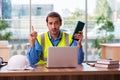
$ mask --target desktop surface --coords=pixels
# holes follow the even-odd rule
[[[38,75],[42,75],[43,76],[47,74],[48,75],[79,75],[77,74],[82,75],[87,75],[85,74],[95,75],[96,74],[97,75],[102,74],[100,75],[107,74],[113,74],[113,73],[116,74],[120,74],[120,68],[112,69],[99,68],[93,67],[90,66],[85,63],[84,63],[80,65],[76,65],[78,66],[74,68],[59,68],[61,69],[57,68],[54,68],[50,69],[45,67],[47,66],[39,66],[33,69],[29,70],[22,70],[16,71],[18,70],[14,71],[10,71],[6,69],[8,68],[4,67],[2,67],[0,71],[0,76],[14,76],[14,74],[17,76],[24,76],[35,75],[33,76]],[[111,71],[112,73],[110,73]]]
[[[0,79],[3,80],[3,79],[6,80],[39,80],[37,79],[41,80],[39,79],[44,80],[80,80],[78,79],[87,80],[120,80],[120,68],[114,69],[110,69],[98,68],[92,67],[88,65],[85,63],[81,64],[83,65],[79,65],[75,68],[69,68],[53,69],[49,69],[45,67],[47,66],[39,66],[31,70],[27,70],[15,71],[10,71],[6,70],[5,66],[4,68],[1,68],[0,73]]]

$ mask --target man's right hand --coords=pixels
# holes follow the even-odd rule
[[[37,37],[37,33],[34,29],[33,25],[32,27],[32,32],[30,34],[30,46],[34,46],[36,37]]]

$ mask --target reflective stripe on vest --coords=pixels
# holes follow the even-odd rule
[[[48,33],[43,33],[45,34],[41,34],[40,36],[37,36],[37,39],[40,45],[42,46],[43,52],[40,57],[42,58],[40,58],[41,60],[36,64],[44,64],[42,65],[46,64],[47,57],[48,53],[48,47],[53,46],[55,46],[51,43]],[[72,36],[69,34],[62,32],[62,37],[57,46],[70,46],[72,43]]]

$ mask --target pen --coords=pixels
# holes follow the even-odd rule
[[[95,65],[94,63],[88,63],[86,64],[92,67],[96,66]]]

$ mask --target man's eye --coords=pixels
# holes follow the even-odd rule
[[[56,23],[55,21],[55,24],[59,24],[58,20]]]
[[[48,23],[51,25],[52,25],[52,23]]]

